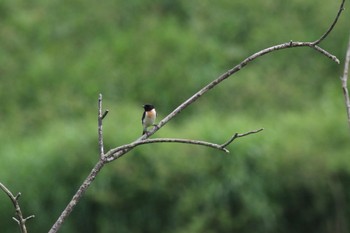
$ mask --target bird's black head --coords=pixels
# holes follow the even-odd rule
[[[146,111],[150,111],[155,108],[154,107],[152,104],[146,104],[144,105],[143,106],[144,110]]]

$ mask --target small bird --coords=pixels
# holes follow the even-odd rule
[[[147,128],[153,125],[155,121],[157,114],[155,109],[153,105],[151,104],[145,104],[144,106],[143,104],[144,111],[142,117],[142,122],[143,130],[142,134],[143,136],[146,132],[147,134]]]

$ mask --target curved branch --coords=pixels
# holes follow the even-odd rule
[[[178,143],[189,144],[200,145],[210,147],[212,148],[221,150],[227,153],[229,153],[229,151],[225,148],[221,147],[221,145],[209,142],[204,141],[187,139],[173,138],[157,138],[155,139],[148,139],[140,141],[120,147],[119,150],[130,149],[132,149],[140,145],[156,143]],[[113,159],[113,157],[110,157],[110,159]],[[113,160],[109,160],[107,161],[111,161]]]
[[[27,233],[27,230],[25,225],[26,221],[35,217],[34,215],[31,215],[25,218],[23,216],[18,200],[21,195],[21,193],[18,193],[15,197],[10,190],[6,188],[6,186],[1,183],[0,182],[0,187],[7,195],[10,199],[13,204],[14,208],[15,207],[17,218],[13,217],[13,221],[14,219],[18,224],[20,228],[21,233]]]
[[[317,40],[312,43],[315,45],[316,45],[322,42],[329,34],[333,29],[337,22],[341,14],[341,13],[345,8],[344,9],[345,0],[342,0],[342,2],[337,14],[333,22],[327,31]]]
[[[187,144],[200,145],[209,147],[223,151],[229,154],[229,150],[225,148],[227,146],[233,142],[236,138],[247,136],[251,134],[257,133],[263,130],[263,128],[257,130],[253,130],[242,134],[235,133],[228,141],[223,144],[218,144],[204,141],[187,139],[171,138],[165,138],[147,139],[139,141],[138,141],[115,148],[109,151],[105,154],[105,160],[106,162],[110,162],[120,157],[122,155],[117,152],[131,151],[130,150],[140,145],[155,143],[182,143]]]

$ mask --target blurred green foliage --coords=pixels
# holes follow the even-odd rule
[[[292,0],[238,1],[132,0],[81,1],[5,0],[0,2],[0,140],[0,181],[15,193],[22,192],[20,202],[25,215],[35,214],[36,218],[26,223],[30,232],[44,232],[49,229],[98,159],[96,119],[98,92],[104,95],[104,107],[111,110],[104,123],[106,150],[131,141],[140,136],[141,105],[146,102],[155,103],[161,118],[203,86],[253,53],[269,46],[288,41],[313,41],[322,35],[335,17],[340,1]],[[260,58],[205,95],[161,129],[155,136],[191,138],[223,143],[233,134],[264,127],[261,133],[237,140],[229,146],[230,154],[196,146],[168,144],[142,146],[120,159],[106,166],[63,226],[62,232],[170,232],[174,233],[247,232],[348,232],[350,216],[350,185],[349,135],[339,78],[344,64],[338,65],[309,48],[299,48],[280,51]],[[348,40],[350,14],[347,8],[331,34],[321,45],[343,60]],[[5,233],[18,231],[16,224],[11,218],[14,210],[5,194],[0,194],[0,230]]]

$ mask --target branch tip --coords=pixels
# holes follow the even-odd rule
[[[15,197],[16,202],[20,197],[21,195],[20,191]]]
[[[101,118],[102,120],[106,117],[109,112],[109,111],[107,108],[102,115]]]
[[[18,223],[16,224],[20,224],[20,222],[17,218],[13,217],[11,218],[16,222]]]
[[[35,218],[35,215],[31,215],[27,217],[23,220],[25,221]]]
[[[227,153],[231,153],[230,152],[228,149],[224,148],[222,148],[223,151]]]

